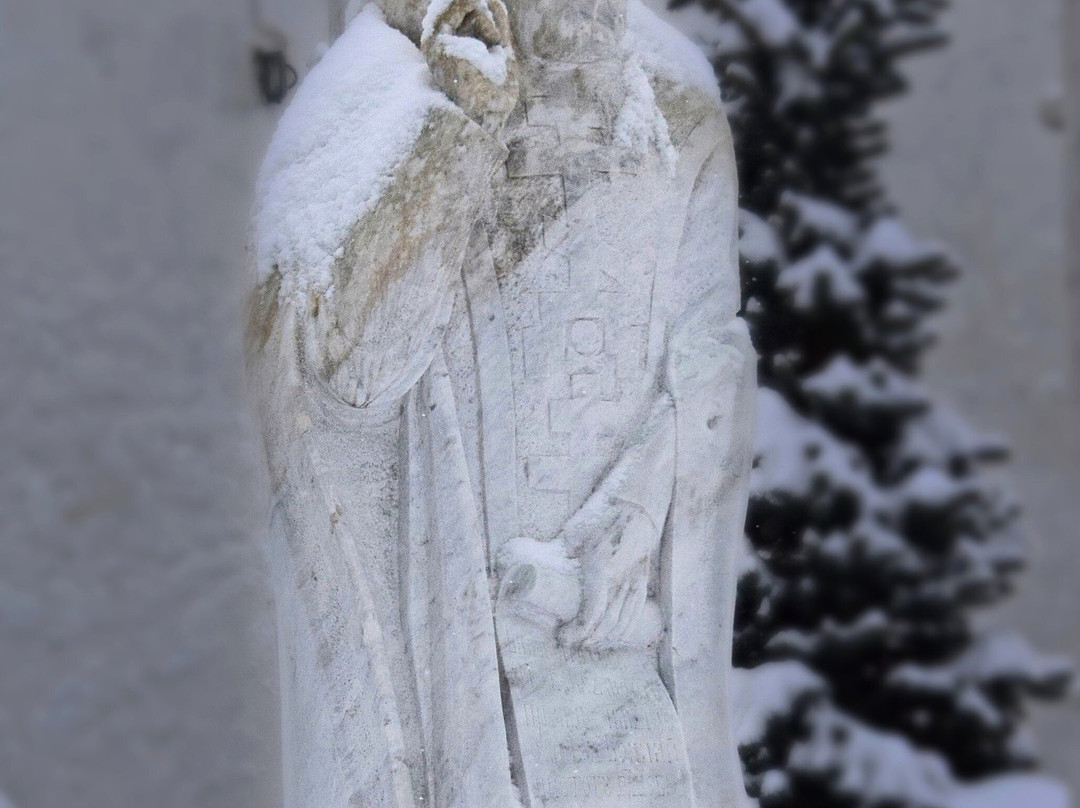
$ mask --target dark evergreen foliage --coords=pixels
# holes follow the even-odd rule
[[[1005,457],[1003,446],[973,433],[931,400],[915,381],[920,358],[933,341],[928,318],[941,307],[957,268],[945,251],[909,236],[889,202],[873,161],[888,148],[885,126],[873,116],[876,104],[906,89],[898,64],[904,56],[945,43],[938,22],[945,0],[692,0],[715,13],[718,24],[712,53],[735,136],[741,183],[744,310],[760,355],[761,435],[746,533],[756,561],[740,581],[736,628],[736,665],[760,670],[795,660],[818,676],[821,687],[799,687],[742,748],[750,789],[766,808],[935,805],[943,782],[1030,767],[1036,762],[1022,721],[1025,697],[1060,695],[1069,678],[1067,665],[1035,654],[1018,637],[979,632],[972,611],[1006,597],[1023,560],[1015,506],[987,468]]]

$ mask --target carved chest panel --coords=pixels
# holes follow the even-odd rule
[[[672,174],[662,157],[620,142],[618,128],[622,99],[590,95],[574,67],[544,77],[542,89],[529,90],[504,135],[510,151],[505,178],[496,185],[492,248],[510,347],[517,435],[517,484],[523,533],[539,539],[550,538],[585,497],[620,451],[656,395],[664,331],[653,306],[663,236],[672,216],[679,215]]]

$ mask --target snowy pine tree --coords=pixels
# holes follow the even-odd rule
[[[758,709],[739,731],[749,790],[764,808],[866,806],[921,808],[952,805],[964,782],[1034,766],[1036,757],[1022,717],[1027,696],[1057,697],[1070,679],[1066,663],[1034,654],[1020,637],[978,629],[973,612],[1006,597],[1023,562],[1015,503],[1000,488],[990,467],[1006,456],[1001,443],[975,434],[931,399],[915,380],[920,358],[932,341],[929,320],[958,269],[943,249],[912,237],[885,196],[872,161],[887,148],[885,126],[872,115],[875,104],[904,90],[900,57],[944,42],[936,22],[945,0],[684,0],[670,18],[706,48],[721,80],[736,141],[741,183],[744,308],[760,357],[759,443],[747,526],[752,562],[740,580],[735,655]]]

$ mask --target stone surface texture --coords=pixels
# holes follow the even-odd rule
[[[304,808],[335,806],[593,808],[735,807],[745,800],[727,700],[736,560],[743,525],[753,426],[754,361],[739,308],[736,239],[737,186],[730,134],[704,57],[634,0],[547,0],[503,6],[500,0],[436,0],[429,8],[397,1],[359,12],[297,93],[264,166],[252,257],[258,285],[252,299],[246,351],[261,410],[272,492],[270,555],[278,610],[286,805]],[[318,170],[332,157],[363,159],[365,148],[388,159],[363,188],[348,188],[346,219]],[[374,54],[412,106],[364,104],[362,71],[347,49]],[[311,244],[303,229],[326,218],[350,223],[339,242]],[[376,133],[384,113],[409,130],[390,156],[383,134],[352,144],[355,133]],[[350,92],[361,93],[340,118],[316,121],[317,110]]]

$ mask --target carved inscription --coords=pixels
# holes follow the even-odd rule
[[[518,243],[532,250],[499,274],[514,377],[518,450],[518,496],[523,515],[522,532],[538,538],[549,538],[581,503],[629,429],[633,429],[655,385],[660,350],[651,350],[658,236],[646,206],[641,219],[612,220],[610,210],[623,207],[641,179],[615,170],[602,160],[611,161],[610,126],[595,109],[582,118],[580,104],[569,103],[556,90],[528,98],[527,113],[509,127],[508,177],[495,201],[507,232],[521,233]],[[513,208],[525,184],[543,183],[558,204],[539,212]],[[553,486],[549,467],[560,482]]]
[[[502,656],[515,707],[516,729],[524,763],[524,777],[533,808],[684,808],[691,804],[690,779],[681,727],[672,703],[656,671],[655,654],[647,648],[599,653],[558,646],[545,627],[533,624],[514,613],[512,602],[499,606],[499,636],[509,638],[501,645]]]

